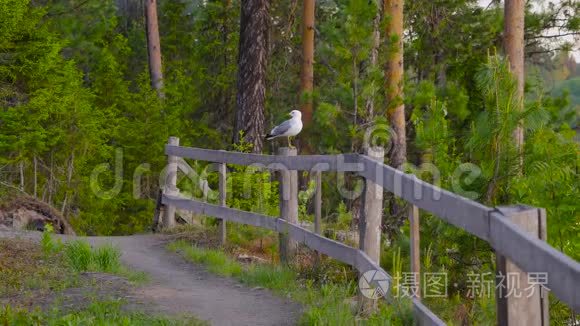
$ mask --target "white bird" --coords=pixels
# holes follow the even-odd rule
[[[292,110],[289,114],[292,118],[285,121],[271,130],[269,134],[266,135],[266,140],[270,140],[279,137],[287,137],[289,148],[295,148],[291,145],[290,138],[295,136],[299,134],[303,128],[303,124],[301,120],[301,112],[297,110]]]

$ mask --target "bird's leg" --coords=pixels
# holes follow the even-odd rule
[[[290,138],[291,140],[291,136],[289,136],[287,137],[288,143],[289,148],[292,148],[291,142]]]

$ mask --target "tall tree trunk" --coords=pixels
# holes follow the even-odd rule
[[[243,131],[244,141],[253,144],[253,152],[257,153],[262,152],[264,131],[264,121],[267,59],[268,49],[269,0],[242,0],[241,5],[239,50],[237,91],[235,124],[233,139],[234,143],[240,143],[240,131]]]
[[[229,117],[232,112],[232,103],[233,89],[230,87],[219,89],[219,98],[217,110],[216,126],[219,131],[223,132],[231,127],[231,121],[228,119],[224,119],[224,117]],[[231,4],[231,0],[225,0],[223,6],[221,32],[222,45],[223,47],[221,51],[222,61],[223,66],[218,69],[223,72],[228,71],[228,67],[230,63],[230,53],[228,45],[230,30],[230,22],[228,18],[230,16]]]
[[[388,55],[385,74],[386,80],[387,116],[392,131],[391,136],[389,156],[389,160],[388,164],[398,169],[406,160],[406,143],[405,110],[403,99],[404,68],[403,63],[403,0],[384,0],[384,14],[388,21],[386,27],[385,34],[389,47],[387,51]],[[392,195],[387,198],[389,205],[390,214],[386,216],[382,226],[388,238],[392,240],[397,236],[400,229],[406,218],[406,212],[405,207],[398,204],[395,197]]]
[[[394,167],[397,168],[406,161],[406,145],[405,116],[403,98],[403,84],[404,80],[403,53],[403,0],[385,0],[384,5],[385,15],[390,18],[386,27],[385,36],[389,43],[389,56],[386,67],[386,89],[388,106],[387,109],[387,116],[393,131],[391,147],[389,155],[389,164]]]
[[[519,111],[523,110],[524,80],[524,27],[525,5],[525,0],[506,0],[504,14],[504,51],[510,63],[510,68],[517,81],[517,96]],[[523,126],[520,124],[513,133],[514,143],[520,153],[524,143],[524,133]]]
[[[69,195],[69,191],[71,184],[72,178],[74,171],[74,160],[75,158],[74,151],[71,155],[69,159],[67,171],[67,180],[65,192],[65,196],[62,205],[61,210],[61,214],[65,216],[66,208],[68,203]]]
[[[19,164],[20,183],[20,189],[23,193],[25,191],[25,187],[24,172],[24,161],[21,161]]]
[[[37,173],[37,161],[36,154],[33,158],[34,177],[34,198],[37,198],[37,188],[38,184]]]
[[[133,23],[137,21],[140,21],[143,17],[145,2],[142,0],[115,0],[119,21],[119,26],[123,31],[124,34],[127,35]]]
[[[383,8],[381,2],[377,7],[377,12],[373,21],[372,46],[370,52],[370,57],[369,59],[370,67],[375,68],[378,64],[378,57],[381,39],[380,36],[380,26]],[[374,102],[374,94],[369,94],[365,102],[365,122],[370,122],[374,120],[375,103]]]
[[[314,72],[313,71],[314,54],[315,20],[315,0],[303,0],[303,22],[302,26],[303,30],[302,47],[302,58],[301,81],[301,96],[308,93],[308,97],[302,104],[302,119],[305,126],[307,126],[311,123],[313,114],[313,108],[312,97]]]
[[[352,82],[353,96],[353,107],[354,105],[353,110],[354,114],[353,119],[353,125],[357,126],[358,124],[358,97],[359,93],[358,88],[358,72],[359,74],[357,61],[356,59],[358,54],[356,50],[352,52],[352,58],[353,78]],[[354,141],[353,144],[354,146]]]
[[[152,88],[155,89],[160,97],[165,97],[162,91],[163,83],[161,53],[159,31],[158,27],[157,6],[156,0],[146,0],[146,5],[145,9],[146,13],[146,28],[148,48],[148,54],[150,75]]]

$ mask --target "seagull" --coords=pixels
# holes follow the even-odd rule
[[[271,130],[269,134],[268,133],[264,139],[269,140],[279,137],[287,137],[289,148],[295,148],[291,144],[290,138],[295,136],[299,134],[302,129],[303,125],[301,118],[301,112],[297,110],[292,110],[289,114],[292,118],[285,121]]]

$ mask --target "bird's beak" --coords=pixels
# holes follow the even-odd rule
[[[290,116],[292,116],[292,113],[287,114]]]

